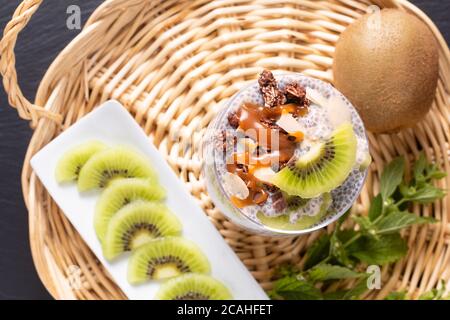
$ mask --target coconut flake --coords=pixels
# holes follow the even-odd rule
[[[237,145],[237,152],[239,153],[243,153],[247,152],[250,154],[251,154],[256,150],[257,146],[258,146],[256,142],[249,138],[242,138],[238,140]]]
[[[255,177],[259,180],[263,182],[268,184],[272,184],[272,182],[271,182],[276,173],[273,171],[271,167],[260,167],[262,168],[255,169],[253,172],[253,176]]]
[[[336,95],[332,95],[329,99],[326,108],[328,113],[328,117],[330,122],[335,129],[342,124],[347,123],[351,123],[351,112],[348,106],[341,98]]]
[[[322,107],[327,105],[327,98],[326,98],[318,91],[314,89],[307,87],[306,90],[306,97],[314,103]]]
[[[277,123],[277,125],[287,132],[290,133],[303,132],[303,128],[302,127],[296,119],[289,113],[283,113]]]
[[[249,190],[245,183],[238,175],[230,173],[231,172],[226,172],[223,176],[223,185],[226,191],[233,196],[234,196],[242,200],[246,199],[249,195]]]

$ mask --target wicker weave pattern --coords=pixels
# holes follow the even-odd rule
[[[394,135],[370,135],[371,151],[374,160],[365,186],[354,210],[366,215],[370,199],[379,189],[379,173],[384,164],[398,154],[406,155],[411,161],[423,148],[429,158],[437,161],[446,171],[450,172],[449,158],[450,124],[450,53],[444,40],[432,23],[422,12],[404,0],[383,0],[371,2],[367,0],[151,0],[109,0],[99,7],[90,18],[83,31],[56,59],[41,82],[34,105],[23,97],[17,82],[13,49],[18,35],[43,0],[26,0],[19,7],[5,30],[1,45],[0,68],[11,105],[17,108],[21,117],[30,120],[35,131],[26,156],[22,179],[24,196],[29,212],[31,246],[36,267],[44,284],[55,298],[102,299],[119,299],[124,297],[42,187],[29,165],[30,158],[63,130],[104,101],[111,98],[121,101],[142,126],[195,197],[225,238],[264,288],[270,289],[274,268],[282,262],[303,263],[305,249],[321,232],[294,238],[268,238],[248,234],[226,220],[214,207],[205,191],[201,175],[201,160],[197,152],[203,131],[222,104],[247,82],[253,80],[262,68],[294,71],[332,82],[331,64],[335,44],[341,31],[374,4],[384,7],[398,7],[413,13],[428,23],[439,41],[441,61],[439,86],[432,112],[416,127]],[[383,268],[383,289],[368,294],[366,298],[382,298],[392,290],[406,290],[414,297],[435,286],[439,279],[450,279],[450,197],[431,206],[413,208],[416,213],[440,219],[440,224],[411,229],[407,235],[411,249],[408,256],[400,262]],[[73,265],[79,266],[83,281],[81,289],[73,290],[67,280],[74,271]],[[446,189],[450,184],[450,177],[439,185]]]

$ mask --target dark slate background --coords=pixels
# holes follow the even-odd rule
[[[37,276],[31,257],[29,245],[27,218],[27,212],[23,202],[20,178],[23,158],[32,133],[26,121],[20,120],[14,109],[10,108],[2,86],[0,86],[0,225],[0,299],[52,299]],[[82,19],[84,24],[92,11],[103,1],[97,0],[60,0],[56,1],[45,1],[34,16],[25,30],[21,33],[16,47],[17,59],[17,70],[21,87],[26,97],[33,100],[40,80],[48,67],[56,56],[76,35],[79,31],[66,29],[66,10],[69,5],[79,5],[82,11]],[[413,0],[413,2],[425,11],[434,20],[449,43],[450,35],[450,1],[434,0]],[[17,0],[2,1],[0,8],[0,30],[3,30],[14,11],[21,1]]]

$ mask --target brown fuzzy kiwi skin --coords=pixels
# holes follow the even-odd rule
[[[425,117],[431,107],[436,91],[439,72],[439,55],[436,41],[432,32],[421,20],[414,16],[396,9],[383,9],[380,13],[368,14],[359,19],[347,28],[342,34],[336,46],[333,68],[335,86],[355,105],[364,121],[367,129],[375,133],[389,133],[413,126]]]

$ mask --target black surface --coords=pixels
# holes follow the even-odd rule
[[[1,86],[0,93],[0,227],[0,299],[47,299],[51,298],[39,280],[32,262],[29,245],[27,212],[23,202],[20,180],[22,162],[32,133],[26,121],[19,120],[15,110],[9,107],[6,95]],[[79,31],[69,30],[66,26],[67,15],[66,10],[69,5],[79,5],[82,11],[82,21],[86,21],[90,14],[102,1],[98,0],[54,0],[44,2],[35,14],[27,27],[20,35],[16,49],[17,57],[17,70],[21,87],[26,97],[33,100],[40,80],[50,64],[56,56]],[[413,0],[413,2],[425,11],[438,26],[449,43],[450,37],[450,0]],[[17,0],[3,0],[0,9],[0,30],[2,30],[21,1]]]

